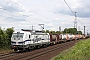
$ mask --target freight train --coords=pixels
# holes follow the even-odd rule
[[[44,33],[37,31],[39,32],[35,31],[33,32],[27,31],[22,31],[18,32],[14,32],[12,35],[11,39],[11,43],[12,49],[14,49],[15,52],[23,51],[27,50],[31,50],[31,49],[43,47],[56,44],[62,42],[70,41],[71,40],[75,40],[84,39],[85,38],[84,35],[80,35],[76,34],[78,35],[74,34],[76,35],[68,34],[54,34]]]

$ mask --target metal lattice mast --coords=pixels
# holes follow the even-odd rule
[[[75,13],[75,17],[74,24],[74,28],[78,29],[77,28],[77,22],[76,11]]]

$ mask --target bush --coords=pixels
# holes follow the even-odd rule
[[[10,48],[11,40],[12,33],[15,31],[11,28],[7,28],[5,31],[1,29],[0,30],[0,49],[3,49]]]

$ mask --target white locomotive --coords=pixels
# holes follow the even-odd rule
[[[29,50],[37,47],[49,45],[50,44],[50,40],[49,35],[48,33],[36,32],[29,32],[25,31],[21,31],[19,32],[15,32],[12,34],[11,41],[12,49],[13,47],[14,51],[28,50]]]

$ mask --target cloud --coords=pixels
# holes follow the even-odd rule
[[[89,18],[90,18],[90,2],[89,4],[90,1],[88,0],[84,1],[80,0],[78,0],[79,4],[75,10],[76,10],[77,14],[78,17]]]
[[[19,6],[9,0],[1,0],[0,3],[0,7],[2,7],[4,9],[11,11],[19,12],[23,12],[23,9]]]
[[[28,18],[26,16],[22,16],[24,15],[19,13],[22,12],[26,11],[23,9],[21,9],[23,8],[18,5],[14,3],[9,0],[1,0],[0,3],[0,8],[1,6],[0,10],[0,14],[1,12],[0,16],[2,16],[3,20],[4,22],[4,20],[8,22],[13,22],[24,21]]]
[[[71,3],[72,1],[70,2],[68,1],[70,0],[66,1],[70,8],[71,8],[71,10],[69,9],[68,6],[65,5],[65,2],[63,5],[62,3],[57,5],[56,10],[55,8],[55,13],[57,13],[67,15],[74,16],[72,12],[70,11],[72,10],[73,12],[77,12],[77,16],[83,18],[89,18],[90,16],[90,2],[89,4],[90,1],[88,0],[84,1],[80,0],[73,1],[73,3],[74,4]]]
[[[69,9],[63,0],[10,0],[12,1],[8,0],[0,0],[0,8],[3,8],[7,10],[8,11],[6,11],[2,9],[0,9],[0,14],[1,12],[0,17],[1,17],[0,20],[1,23],[0,24],[2,27],[15,27],[15,30],[19,30],[23,28],[26,29],[32,29],[32,27],[29,27],[33,25],[34,27],[35,25],[34,29],[40,29],[41,31],[41,27],[37,25],[40,24],[44,24],[45,29],[55,30],[59,30],[59,26],[61,26],[62,30],[65,28],[73,27],[74,23],[75,17]],[[85,1],[79,0],[68,0],[67,2],[73,11],[77,12],[77,16],[81,18],[80,21],[85,25],[90,25],[90,22],[87,21],[90,20],[89,14],[90,14],[89,10],[90,6],[89,4],[89,0]],[[83,25],[78,21],[78,25],[81,26]],[[16,3],[11,2],[13,1]],[[20,5],[17,5],[18,4]]]

